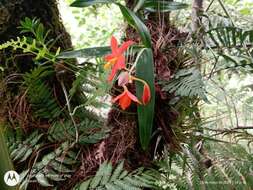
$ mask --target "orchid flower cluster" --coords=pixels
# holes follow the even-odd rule
[[[108,81],[111,82],[115,77],[118,72],[120,72],[117,78],[119,87],[120,86],[124,88],[123,92],[112,100],[113,104],[114,103],[118,102],[120,106],[123,110],[127,109],[131,104],[132,101],[142,105],[144,105],[148,104],[151,98],[151,95],[150,88],[146,81],[143,80],[132,75],[133,69],[134,71],[135,64],[129,69],[126,68],[124,52],[128,49],[128,47],[134,44],[134,42],[130,40],[125,42],[120,46],[119,47],[117,39],[113,36],[111,38],[111,54],[105,56],[105,59],[106,63],[104,66],[105,69],[111,69],[111,72],[108,77]],[[128,84],[133,82],[134,81],[138,81],[142,83],[144,85],[142,97],[142,101],[141,101],[133,94],[128,90],[127,85]]]

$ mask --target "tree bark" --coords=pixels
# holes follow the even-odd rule
[[[20,26],[20,21],[27,17],[32,19],[36,18],[40,19],[40,22],[44,25],[46,29],[51,31],[48,38],[56,41],[52,49],[55,52],[59,47],[63,50],[72,49],[72,45],[70,35],[66,31],[61,21],[57,4],[57,0],[2,0],[0,3],[0,42],[1,44],[11,39],[15,39],[19,36],[21,36],[18,26]],[[8,103],[14,100],[19,94],[19,85],[13,85],[11,89],[5,83],[3,79],[9,75],[26,73],[31,70],[34,66],[33,56],[32,55],[20,53],[19,51],[14,51],[10,49],[5,50],[0,52],[0,56],[1,64],[7,65],[7,71],[3,73],[2,71],[0,74],[0,116],[1,120],[5,120],[8,116]],[[68,73],[69,76],[65,77],[68,79],[66,86],[70,86],[74,79],[73,75]],[[61,89],[58,81],[54,80],[52,85],[57,86]],[[60,94],[60,96],[63,96],[61,90],[58,90],[61,92],[55,92],[55,94]],[[58,99],[65,101],[64,97]]]
[[[1,43],[7,40],[15,38],[18,36],[20,31],[16,27],[20,25],[20,21],[26,17],[33,18],[35,17],[40,19],[40,20],[46,27],[46,28],[51,30],[51,37],[55,39],[60,38],[55,45],[56,47],[60,47],[64,49],[67,49],[72,47],[70,36],[66,31],[62,23],[59,15],[59,11],[57,5],[57,0],[42,0],[44,1],[38,0],[4,0],[0,5],[0,41]]]

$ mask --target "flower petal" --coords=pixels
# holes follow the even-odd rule
[[[112,62],[108,62],[104,65],[104,69],[109,69],[113,63]]]
[[[118,44],[117,40],[113,35],[111,38],[111,49],[113,54],[115,54],[118,50]]]
[[[117,72],[117,67],[114,66],[114,68],[113,66],[111,72],[108,77],[108,81],[112,81],[115,76]]]
[[[126,91],[123,92],[119,95],[112,99],[112,103],[115,103],[116,102],[126,94]]]
[[[126,51],[128,48],[128,47],[134,44],[134,43],[135,42],[130,40],[125,42],[121,45],[122,46],[118,48],[118,50],[119,54],[123,54],[125,50]]]
[[[145,83],[143,91],[142,100],[143,104],[145,105],[149,102],[151,98],[151,94],[149,86],[146,84]]]
[[[114,58],[116,56],[113,54],[109,54],[104,57],[105,61],[107,61],[107,62]]]
[[[124,110],[130,106],[131,104],[131,100],[127,94],[125,92],[124,96],[123,96],[119,99],[119,103],[122,109]]]
[[[126,89],[127,96],[132,100],[135,102],[140,103],[138,104],[142,104],[135,95],[134,95],[129,91]]]
[[[117,60],[117,63],[115,64],[114,65],[112,68],[111,74],[108,76],[108,81],[112,81],[116,74],[118,70],[120,70],[124,68],[125,68],[125,60],[124,56],[120,56]]]
[[[124,71],[120,73],[118,77],[118,84],[119,86],[123,86],[127,84],[128,82],[129,84],[129,73],[125,71]]]
[[[122,69],[126,67],[125,64],[125,57],[122,55],[118,57],[117,62],[115,66],[119,69]]]

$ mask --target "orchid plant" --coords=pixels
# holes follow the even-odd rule
[[[108,81],[111,82],[117,75],[118,72],[119,74],[117,78],[118,84],[118,85],[122,87],[123,87],[123,92],[119,95],[114,98],[113,98],[112,102],[114,103],[118,102],[121,108],[121,109],[125,110],[130,106],[132,101],[137,103],[138,104],[144,105],[148,104],[151,98],[151,95],[150,88],[146,81],[136,77],[132,74],[136,65],[137,64],[133,64],[129,70],[126,66],[125,60],[126,61],[124,53],[130,46],[134,44],[134,42],[130,40],[125,42],[120,46],[119,47],[117,39],[113,36],[111,38],[111,49],[112,53],[108,55],[105,56],[106,65],[105,63],[104,68],[105,69],[111,69],[111,72],[108,77]],[[127,87],[128,84],[133,83],[133,81],[137,81],[142,82],[144,86],[142,96],[142,101],[141,101],[132,93],[131,93]]]

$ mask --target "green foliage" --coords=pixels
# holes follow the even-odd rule
[[[245,45],[253,43],[253,30],[244,31],[243,29],[237,27],[229,26],[225,26],[227,27],[222,27],[212,28],[208,31],[206,32],[209,36],[214,45],[215,44],[217,48],[220,47],[220,48],[224,47],[229,48],[238,48],[238,49],[242,48],[243,45]]]
[[[63,181],[70,177],[71,177],[70,173],[74,172],[72,168],[79,162],[76,159],[76,155],[73,151],[69,150],[70,144],[66,142],[62,144],[58,147],[58,148],[47,154],[43,155],[40,162],[37,162],[33,164],[32,168],[30,168],[24,171],[20,174],[21,182],[20,188],[26,190],[31,180],[34,180],[44,187],[48,187],[53,186],[52,183],[54,182],[58,182]]]
[[[54,119],[58,117],[61,113],[61,109],[57,103],[52,93],[52,91],[45,82],[44,82],[46,78],[49,79],[53,72],[52,67],[42,66],[38,66],[38,67],[31,71],[31,73],[26,73],[24,76],[24,86],[26,87],[27,91],[27,95],[28,99],[31,104],[36,117],[41,118],[50,119]]]
[[[32,33],[35,37],[36,41],[40,43],[42,45],[46,44],[46,38],[47,38],[50,31],[46,31],[45,27],[44,26],[40,21],[40,19],[35,18],[31,19],[27,17],[22,21],[20,22],[21,26],[18,28],[21,29],[21,33]]]
[[[93,121],[87,118],[79,124],[78,123],[79,135],[79,142],[81,145],[88,144],[94,144],[98,142],[107,137],[110,130],[102,127],[102,123],[95,121]],[[75,140],[75,129],[72,123],[72,121],[67,121],[65,122],[57,122],[50,128],[48,133],[48,137],[51,142],[62,142],[67,141],[71,142]]]
[[[152,47],[151,40],[151,36],[149,31],[145,24],[142,21],[137,15],[125,6],[121,5],[122,4],[117,4],[119,7],[122,13],[122,14],[128,23],[130,25],[137,30],[142,40],[143,45],[147,48],[151,48]]]
[[[253,39],[253,30],[248,30],[246,31],[240,28],[232,26],[219,26],[221,27],[211,28],[208,32],[207,30],[206,34],[209,38],[208,44],[209,48],[211,48],[217,51],[217,55],[223,57],[224,60],[229,63],[225,64],[224,64],[222,68],[237,68],[235,67],[252,68],[249,70],[252,70],[253,66],[252,47]]]
[[[145,25],[137,15],[128,8],[127,7],[120,4],[121,3],[116,3],[112,1],[108,0],[101,0],[103,1],[97,0],[93,0],[89,1],[85,0],[77,0],[71,4],[71,6],[76,7],[85,7],[102,3],[114,3],[119,7],[124,18],[125,18],[129,25],[130,25],[136,29],[141,37],[144,46],[151,49],[151,37],[149,31]]]
[[[98,4],[103,4],[112,3],[115,1],[111,0],[78,0],[74,1],[71,5],[73,7],[85,7],[92,6]]]
[[[143,169],[141,169],[134,171],[130,173],[123,168],[124,164],[123,160],[120,164],[117,165],[115,169],[113,169],[112,163],[105,161],[99,168],[95,176],[83,182],[75,188],[73,189],[78,190],[97,190],[101,189],[110,190],[140,190],[144,188],[150,188],[154,187],[154,183],[155,179],[154,176],[144,172]]]
[[[41,133],[40,135],[38,131],[34,131],[34,132],[24,139],[20,139],[16,136],[12,135],[7,135],[7,143],[10,154],[11,159],[16,162],[25,162],[33,153],[38,151],[43,145],[45,143],[41,142],[42,136],[45,134]]]
[[[20,49],[25,53],[32,53],[36,55],[35,60],[38,60],[43,59],[47,57],[52,57],[49,53],[47,48],[45,46],[42,48],[38,48],[36,45],[36,41],[35,39],[31,41],[32,40],[27,39],[27,37],[21,37],[23,38],[17,37],[17,40],[15,40],[11,39],[11,40],[5,43],[0,45],[0,50],[2,50],[11,47],[15,50]]]
[[[139,135],[142,148],[145,150],[148,148],[152,133],[154,115],[155,103],[155,90],[154,71],[153,54],[151,49],[143,49],[136,60],[137,64],[136,65],[136,76],[141,79],[146,81],[149,85],[151,94],[151,98],[150,102],[146,105],[138,105],[137,109],[138,113]],[[142,98],[143,88],[143,84],[139,83],[136,83],[136,93],[138,98],[140,99]]]
[[[235,145],[223,144],[215,142],[216,143],[209,143],[201,149],[205,148],[204,149],[204,154],[197,149],[197,147],[192,148],[188,146],[183,146],[183,153],[180,155],[171,155],[170,160],[165,160],[159,163],[161,172],[163,173],[160,182],[160,186],[164,189],[219,189],[217,190],[226,189],[249,189],[252,187],[253,179],[251,175],[253,158],[251,154],[247,152],[243,146],[239,145]]]
[[[60,53],[60,49],[59,47],[55,53],[51,53],[50,50],[49,46],[52,41],[50,39],[47,43],[46,41],[46,37],[47,38],[50,31],[46,31],[43,24],[38,19],[34,18],[32,21],[30,18],[25,18],[25,20],[21,22],[21,27],[20,25],[21,33],[25,33],[30,32],[35,36],[35,39],[28,37],[25,36],[21,37],[17,37],[17,39],[16,40],[12,39],[3,44],[0,45],[0,50],[2,50],[11,47],[15,50],[20,49],[25,53],[31,53],[35,55],[35,60],[39,60],[43,59],[54,62],[56,58],[59,54]]]
[[[13,170],[13,165],[10,157],[8,153],[8,148],[6,142],[5,136],[6,136],[4,127],[2,122],[0,121],[0,156],[0,163],[1,161],[0,168],[0,184],[1,190],[15,190],[19,189],[17,187],[13,187],[7,186],[7,185],[4,180],[4,176],[7,171]]]
[[[171,93],[175,93],[176,96],[189,97],[199,97],[205,101],[208,102],[206,95],[205,86],[200,72],[197,68],[191,67],[193,68],[187,68],[179,70],[169,82],[164,84],[163,90]]]
[[[75,50],[71,51],[63,52],[57,57],[61,58],[76,58],[80,57],[85,58],[96,58],[104,56],[109,53],[110,53],[111,50],[109,46],[106,46],[102,47],[97,47],[87,48],[79,50]]]
[[[188,8],[189,5],[185,3],[178,2],[172,1],[155,0],[146,0],[144,4],[143,3],[143,7],[147,10],[151,12],[168,12],[178,10],[184,9]]]

